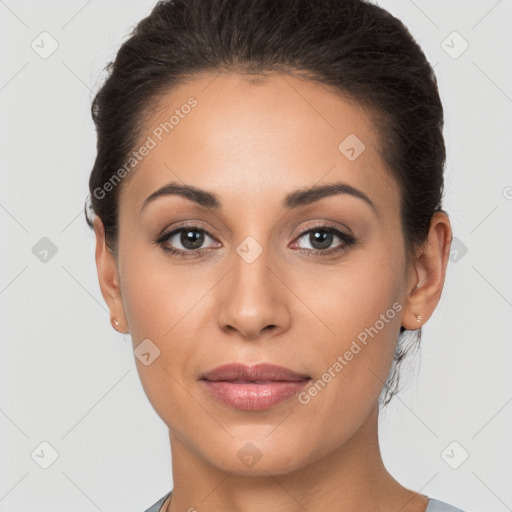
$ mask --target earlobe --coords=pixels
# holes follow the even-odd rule
[[[96,238],[96,243],[95,256],[99,282],[102,295],[110,311],[111,317],[111,325],[119,332],[128,333],[129,331],[125,316],[119,284],[119,278],[115,255],[111,251],[106,242],[104,227],[100,218],[96,217],[93,222],[94,230]]]
[[[440,299],[444,284],[452,237],[451,225],[447,216],[442,212],[436,212],[432,218],[427,239],[415,258],[414,265],[414,282],[409,286],[410,292],[406,302],[404,314],[402,318],[402,324],[406,329],[415,330],[422,326],[432,315]],[[418,315],[420,318],[418,323]]]
[[[111,318],[110,317],[112,327],[117,331],[123,334],[128,334],[129,332],[128,330],[124,329],[121,327],[121,323],[115,318],[112,315]]]

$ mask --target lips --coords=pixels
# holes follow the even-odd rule
[[[308,375],[298,373],[283,367],[265,363],[252,366],[238,363],[218,367],[203,374],[199,380],[210,396],[229,406],[246,411],[255,411],[268,409],[281,402],[297,395],[311,379]]]
[[[297,373],[287,368],[271,364],[264,363],[251,366],[246,364],[238,363],[234,363],[218,367],[205,373],[201,377],[202,380],[206,380],[214,382],[223,381],[256,382],[281,381],[290,381],[295,382],[311,378],[309,375]]]

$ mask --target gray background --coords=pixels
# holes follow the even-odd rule
[[[166,428],[147,400],[137,375],[130,339],[114,331],[98,286],[94,256],[94,237],[82,217],[88,178],[95,155],[95,133],[89,110],[103,67],[113,56],[133,25],[149,13],[154,1],[0,1],[1,65],[0,69],[1,151],[0,224],[2,244],[0,271],[1,352],[0,361],[0,511],[142,511],[172,488],[170,451]],[[403,370],[408,385],[381,416],[380,430],[382,453],[388,469],[403,485],[472,512],[512,511],[512,270],[512,156],[512,0],[469,1],[387,0],[378,3],[403,21],[418,41],[436,70],[446,114],[445,134],[448,151],[445,204],[456,236],[441,303],[424,329],[422,350]],[[59,44],[55,52],[44,59],[30,45],[51,50],[51,37]],[[48,243],[46,236],[58,250],[41,261]],[[52,448],[59,456],[46,470],[40,466],[51,462]],[[459,56],[465,39],[470,46]]]

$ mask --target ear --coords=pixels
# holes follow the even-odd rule
[[[104,227],[100,217],[95,217],[93,223],[94,230],[96,238],[96,244],[95,257],[98,275],[99,283],[102,295],[109,308],[111,316],[115,318],[120,324],[116,327],[111,317],[112,326],[120,332],[129,333],[128,323],[125,316],[119,284],[119,276],[116,258],[106,243]]]
[[[409,282],[409,288],[410,292],[406,300],[402,320],[402,324],[406,329],[413,330],[420,328],[430,317],[434,311],[440,299],[444,284],[447,265],[449,258],[452,235],[451,225],[448,216],[442,212],[436,212],[432,218],[427,239],[415,257],[413,274]],[[421,322],[417,322],[417,315],[421,315]]]

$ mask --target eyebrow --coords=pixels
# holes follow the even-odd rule
[[[330,184],[300,189],[292,192],[287,195],[282,202],[281,206],[286,209],[293,209],[308,205],[319,200],[330,196],[342,194],[347,194],[361,199],[371,206],[376,214],[376,209],[375,205],[367,195],[360,190],[342,182],[337,182]],[[219,210],[222,208],[222,203],[218,195],[205,190],[190,185],[186,185],[175,182],[171,182],[152,193],[144,202],[141,208],[141,211],[150,203],[162,196],[175,195],[186,198],[208,209]]]

